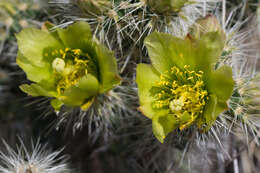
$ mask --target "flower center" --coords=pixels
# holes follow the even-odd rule
[[[52,52],[52,56],[56,56],[56,57],[52,62],[52,70],[53,68],[56,84],[56,88],[58,93],[61,94],[68,88],[72,86],[77,84],[80,79],[94,69],[93,63],[89,55],[85,53],[84,53],[79,49],[71,49],[67,48],[65,49],[55,50]]]
[[[191,117],[190,123],[203,112],[208,93],[205,89],[203,80],[202,79],[203,75],[203,71],[194,72],[196,71],[191,71],[189,66],[185,65],[183,70],[182,70],[175,66],[172,67],[170,71],[166,71],[165,73],[160,76],[160,81],[156,83],[156,85],[152,87],[150,91],[155,100],[152,104],[153,109],[169,109],[171,114],[175,115],[177,117],[181,117],[184,113],[188,113]]]

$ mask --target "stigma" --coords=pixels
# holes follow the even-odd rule
[[[184,100],[185,98],[181,96],[179,99],[175,99],[171,101],[169,106],[172,111],[180,111],[183,107],[185,103]]]

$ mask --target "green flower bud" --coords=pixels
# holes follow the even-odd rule
[[[204,42],[205,46],[209,49],[215,50],[215,51],[219,53],[219,57],[223,52],[223,50],[226,43],[226,36],[224,31],[218,20],[215,16],[211,15],[208,15],[208,16],[197,20],[194,25],[190,27],[190,31],[188,35],[188,37],[196,42],[196,40],[200,40],[200,42]]]
[[[77,0],[77,4],[81,10],[85,12],[90,15],[101,15],[107,12],[112,8],[112,4],[110,0]]]
[[[223,30],[221,25],[216,17],[212,15],[209,15],[205,17],[197,20],[195,24],[190,28],[190,35],[194,37],[195,39],[199,39],[204,35],[211,32],[217,32],[220,36],[221,39],[225,40],[225,34]]]
[[[54,98],[51,102],[51,105],[58,111],[63,104],[73,107],[81,107],[81,109],[86,110],[91,106],[97,95],[107,92],[120,82],[120,78],[117,71],[117,66],[115,58],[112,53],[105,47],[99,43],[93,40],[89,25],[84,22],[78,22],[65,29],[57,29],[57,31],[50,33],[47,29],[52,25],[48,24],[45,25],[45,31],[32,28],[27,28],[20,32],[17,36],[19,50],[17,58],[17,63],[25,72],[29,80],[33,82],[31,85],[21,85],[20,88],[25,92],[32,96],[44,96]]]
[[[178,13],[184,6],[189,0],[141,0],[150,7],[152,11],[153,11],[159,14],[165,14]]]

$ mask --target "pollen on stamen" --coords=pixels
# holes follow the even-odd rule
[[[79,55],[81,51],[80,49],[75,49],[71,51],[76,55]]]
[[[62,56],[64,53],[64,52],[61,48],[59,51]]]
[[[185,123],[180,125],[180,129],[183,129],[194,122],[198,116],[202,114],[204,109],[205,103],[208,97],[208,93],[205,89],[203,79],[202,81],[203,74],[201,71],[197,72],[192,70],[189,65],[185,65],[182,70],[174,65],[171,69],[171,73],[166,73],[161,74],[160,79],[154,87],[150,91],[152,96],[154,96],[155,100],[151,106],[155,109],[168,109],[171,115],[172,114],[179,118],[185,114],[185,116],[189,115],[190,119]]]
[[[84,54],[81,54],[81,50],[79,49],[73,49],[65,48],[64,50],[60,49],[59,52],[60,54],[57,55],[56,52],[58,52],[58,50],[54,50],[53,53],[57,56],[54,60],[52,64],[52,66],[56,83],[56,88],[58,93],[61,94],[68,88],[71,86],[76,85],[81,78],[90,72],[94,70],[90,68],[91,58],[88,56],[84,56]]]

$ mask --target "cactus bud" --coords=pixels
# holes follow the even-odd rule
[[[188,1],[189,0],[162,0],[164,1],[156,0],[142,0],[143,2],[149,6],[152,10],[153,11],[160,14],[167,14],[176,13],[180,11]]]
[[[107,12],[111,9],[112,4],[111,4],[110,0],[77,0],[77,4],[81,10],[85,12],[89,15],[101,15]]]
[[[223,29],[222,28],[218,20],[215,16],[211,15],[209,15],[205,17],[197,20],[196,24],[191,27],[190,33],[193,37],[198,38],[199,38],[203,35],[210,32],[219,32],[217,33],[221,34],[222,38],[225,38]]]

